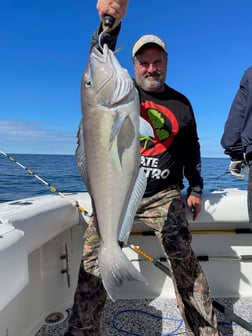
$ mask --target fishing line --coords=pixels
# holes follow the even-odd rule
[[[225,172],[216,177],[217,180],[222,177],[230,173],[231,175],[231,171],[230,170],[226,170]],[[243,168],[245,172],[246,175],[250,174],[249,173],[247,166],[246,164],[244,168]]]
[[[99,34],[98,39],[98,44],[100,49],[102,49],[102,47],[101,40],[103,36],[108,30],[112,28],[115,22],[115,18],[108,14],[107,13],[104,17],[103,26],[104,27],[103,31]]]
[[[226,170],[225,172],[221,174],[216,177],[215,181],[214,185],[215,183],[215,189],[212,190],[221,190],[224,188],[220,187],[219,186],[220,181],[219,180],[223,177],[228,174],[231,174],[229,170]]]
[[[218,179],[230,173],[230,171],[228,170],[216,177],[216,179]]]
[[[1,154],[7,158],[12,162],[16,164],[27,172],[28,174],[33,176],[38,180],[47,186],[50,190],[50,191],[59,195],[65,199],[69,202],[74,206],[77,207],[80,213],[84,213],[84,215],[88,215],[88,212],[83,207],[79,205],[78,200],[74,201],[66,196],[66,195],[56,189],[56,187],[55,187],[36,174],[30,169],[26,167],[11,156],[2,151],[0,151],[0,155]]]
[[[101,40],[103,36],[107,31],[109,28],[108,27],[104,27],[106,28],[99,34],[98,39],[98,44],[100,49],[102,49],[102,47]]]

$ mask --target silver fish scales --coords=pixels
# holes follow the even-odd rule
[[[147,284],[146,280],[132,264],[123,252],[118,242],[120,232],[123,240],[127,241],[137,208],[146,187],[146,177],[143,170],[140,166],[140,150],[139,146],[140,124],[140,107],[138,93],[132,80],[127,71],[121,67],[114,54],[105,44],[101,51],[95,48],[91,51],[88,63],[83,75],[81,91],[83,119],[80,124],[78,135],[78,146],[76,152],[77,164],[92,200],[93,212],[100,236],[99,265],[104,286],[110,298],[114,301],[114,290],[122,285],[125,280],[130,281],[135,280]],[[142,129],[149,135],[152,131],[145,124]]]

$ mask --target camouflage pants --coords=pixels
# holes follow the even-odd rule
[[[191,247],[191,235],[185,213],[185,206],[181,197],[179,190],[175,188],[169,188],[171,189],[162,191],[151,197],[143,199],[139,207],[136,217],[153,229],[160,243],[168,261],[168,265],[172,275],[178,306],[185,323],[187,334],[189,336],[218,336],[217,326],[217,322],[209,292],[209,287],[200,265]],[[101,281],[98,263],[99,240],[93,220],[91,219],[88,227],[85,233],[84,254],[80,267],[78,283],[75,294],[72,314],[69,321],[69,332],[75,336],[100,336],[100,321],[102,310],[106,300],[106,294]]]

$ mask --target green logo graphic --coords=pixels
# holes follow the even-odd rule
[[[160,141],[166,140],[170,135],[170,134],[164,127],[165,123],[165,119],[163,118],[161,113],[157,110],[153,108],[149,108],[147,111],[147,114],[150,119],[153,126],[155,130],[155,132]],[[145,150],[148,146],[148,143],[152,141],[151,137],[147,136],[140,135],[139,139],[140,139],[141,142],[143,142],[143,147]]]
[[[155,129],[157,135],[161,142],[162,141],[166,139],[170,136],[170,133],[165,129],[163,127],[165,123],[165,121],[161,114],[158,110],[154,109],[148,109],[147,113]]]

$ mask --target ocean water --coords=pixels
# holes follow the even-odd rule
[[[75,157],[72,155],[45,155],[23,154],[9,154],[16,161],[12,161],[7,157],[0,153],[0,202],[11,201],[29,197],[44,195],[52,193],[48,185],[55,187],[58,192],[65,193],[78,192],[87,191],[76,167]],[[229,163],[229,158],[202,158],[202,175],[204,179],[204,190],[217,190],[225,188],[232,188],[247,189],[247,177],[240,179],[233,177],[230,173],[226,173]],[[39,176],[45,183],[42,182],[33,175],[28,173],[27,169],[31,170],[33,174]],[[17,162],[26,168],[20,167]],[[185,180],[185,187],[187,187],[187,183]]]

